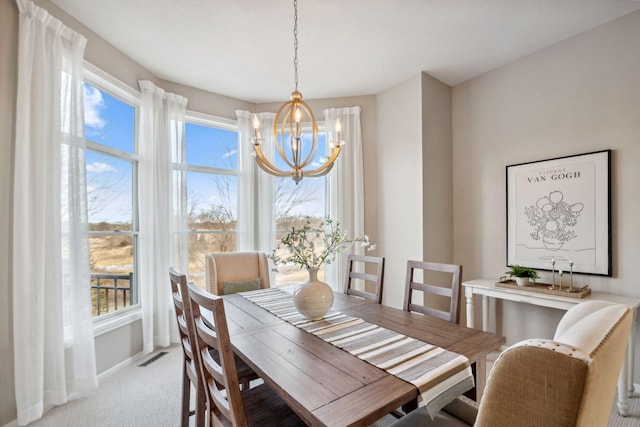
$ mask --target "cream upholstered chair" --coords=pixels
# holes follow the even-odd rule
[[[502,427],[575,426],[579,427],[607,425],[615,395],[617,380],[625,356],[632,319],[632,312],[627,306],[599,301],[589,301],[578,304],[570,309],[560,321],[553,340],[543,339],[526,340],[511,346],[498,357],[488,379],[484,394],[477,410],[461,400],[457,400],[442,411],[432,420],[423,407],[414,411],[391,425],[395,427],[422,426],[451,426]]]
[[[250,290],[256,288],[270,288],[269,266],[266,254],[259,252],[230,252],[228,253],[213,253],[205,255],[206,287],[208,292],[218,295],[223,295],[244,290]],[[228,289],[225,293],[225,287]]]

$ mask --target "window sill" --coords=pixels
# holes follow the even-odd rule
[[[97,337],[142,319],[142,310],[140,306],[124,309],[119,312],[100,318],[94,320],[94,337]]]

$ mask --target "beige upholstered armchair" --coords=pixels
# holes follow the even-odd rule
[[[459,399],[450,404],[432,420],[423,407],[392,423],[392,427],[421,426],[464,426],[473,425],[477,427],[578,426],[607,426],[615,395],[618,376],[624,359],[632,320],[632,312],[627,306],[597,301],[582,302],[570,309],[560,321],[553,340],[543,339],[526,340],[511,346],[499,356],[489,376],[484,394],[478,408],[474,407]]]
[[[229,253],[214,253],[205,255],[206,284],[208,292],[218,295],[222,295],[242,291],[270,287],[269,267],[268,260],[265,254],[261,252],[231,252]]]

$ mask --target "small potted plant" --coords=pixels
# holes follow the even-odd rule
[[[534,281],[539,278],[538,273],[532,268],[514,264],[510,268],[506,273],[511,277],[514,277],[517,285],[520,286],[528,286],[530,280]]]

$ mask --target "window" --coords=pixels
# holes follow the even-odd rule
[[[238,136],[236,122],[190,112],[186,122],[184,147],[178,147],[179,156],[174,165],[174,183],[181,187],[187,198],[184,202],[174,199],[174,205],[184,219],[182,229],[176,230],[174,245],[176,257],[175,264],[179,265],[179,253],[186,253],[188,258],[188,279],[205,288],[205,254],[213,252],[231,252],[236,250],[238,171]],[[308,219],[319,227],[325,216],[325,179],[304,179],[297,185],[289,178],[277,178],[275,185],[276,236],[279,242],[287,228],[300,225]],[[280,269],[275,280],[280,283],[298,282],[306,280],[306,273],[295,266]],[[316,155],[316,162],[321,161],[324,151],[320,148]],[[325,146],[325,135],[319,134],[320,147]],[[279,167],[286,168],[282,160],[277,160]],[[317,230],[322,235],[323,229]],[[320,270],[321,278],[324,271]]]
[[[84,87],[85,137],[87,141],[86,164],[87,186],[87,204],[89,227],[90,263],[93,311],[93,317],[101,317],[138,304],[139,300],[137,282],[137,239],[138,235],[137,212],[137,167],[136,132],[137,114],[135,97],[119,88],[95,72],[86,69]]]
[[[185,131],[185,147],[179,151],[183,153],[184,162],[174,162],[174,182],[186,187],[186,207],[174,202],[174,205],[183,210],[182,216],[186,218],[186,229],[177,230],[175,236],[175,247],[185,247],[188,254],[188,264],[189,280],[204,288],[205,284],[205,269],[204,262],[205,254],[213,252],[229,252],[236,251],[238,142],[237,125],[233,122],[192,113],[188,116]]]
[[[321,226],[324,220],[326,209],[325,211],[326,178],[303,178],[297,185],[292,179],[288,178],[276,178],[275,192],[276,234],[277,243],[281,240],[289,228],[302,226],[307,220],[311,221],[312,226],[317,227],[318,237],[318,243],[322,242],[323,230]],[[275,281],[282,284],[291,283],[300,283],[306,281],[308,277],[307,271],[296,265],[279,266]],[[317,167],[324,161],[325,133],[319,128],[318,141],[319,145],[313,164]],[[276,165],[286,170],[288,168],[282,159],[276,156]],[[303,137],[305,144],[310,144],[309,135],[309,128]],[[318,273],[320,281],[324,279],[324,263]]]

